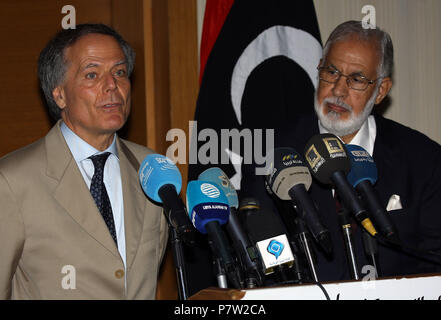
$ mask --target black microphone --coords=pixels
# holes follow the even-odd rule
[[[320,221],[316,207],[307,191],[311,185],[312,179],[311,175],[302,158],[294,149],[285,147],[286,148],[275,148],[273,154],[273,160],[272,171],[267,175],[266,180],[267,184],[274,194],[283,200],[291,200],[294,204],[301,217],[306,223],[309,229],[316,240],[328,255],[332,255],[332,241],[328,229],[324,227]]]
[[[227,223],[230,213],[230,209],[226,195],[218,185],[209,181],[193,180],[188,183],[187,188],[187,204],[189,217],[196,229],[203,234],[208,234],[212,242],[216,257],[220,258],[229,279],[235,288],[242,288],[241,275],[231,254],[229,244],[221,227]]]
[[[228,200],[230,208],[230,215],[228,221],[225,226],[228,233],[231,239],[239,260],[244,267],[245,271],[245,277],[246,287],[251,288],[263,285],[263,279],[262,268],[259,254],[244,230],[237,211],[239,204],[237,193],[226,174],[219,167],[212,167],[201,173],[198,178],[200,180],[210,181],[217,184],[224,192]]]
[[[255,245],[261,258],[263,265],[265,275],[276,274],[277,277],[280,277],[282,282],[287,281],[289,277],[286,273],[287,269],[292,267],[294,263],[294,258],[288,238],[288,232],[280,217],[276,214],[270,211],[262,209],[257,199],[249,197],[240,200],[239,210],[243,223],[244,228],[250,239]]]
[[[313,176],[319,181],[324,184],[330,184],[334,185],[338,194],[342,200],[345,207],[353,213],[355,217],[368,232],[374,237],[377,233],[367,213],[353,188],[349,183],[346,176],[350,169],[350,160],[343,144],[338,137],[332,134],[319,134],[312,137],[305,146],[305,159]]]
[[[378,175],[376,166],[374,161],[368,152],[360,146],[348,144],[346,148],[351,161],[351,169],[347,176],[349,183],[358,191],[365,203],[373,219],[375,225],[386,238],[397,244],[400,242],[396,228],[390,220],[388,215],[381,204],[377,194],[373,187],[377,180]]]

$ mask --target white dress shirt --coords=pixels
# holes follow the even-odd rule
[[[86,184],[89,189],[94,172],[94,166],[92,160],[87,158],[93,155],[107,152],[111,152],[105,164],[103,180],[109,197],[112,209],[116,233],[117,238],[118,250],[122,259],[126,270],[126,249],[125,240],[124,217],[124,212],[122,186],[119,161],[116,145],[116,133],[111,145],[105,150],[101,152],[90,145],[77,135],[63,122],[61,124],[61,131],[83,177]]]
[[[370,115],[366,121],[363,124],[360,129],[350,142],[350,144],[358,145],[368,151],[371,156],[373,156],[373,152],[376,135],[376,125],[374,116]],[[321,134],[325,133],[329,133],[321,124],[318,120],[319,130]]]
[[[357,133],[350,142],[350,144],[357,145],[365,149],[372,157],[376,135],[376,124],[374,116],[370,115],[366,121],[363,124]],[[319,130],[321,134],[326,133],[330,132],[324,128],[318,120]],[[332,188],[332,193],[334,197],[335,190],[336,189]],[[344,143],[340,136],[339,139]]]

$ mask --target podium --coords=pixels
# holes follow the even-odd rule
[[[405,276],[397,278],[385,278],[367,281],[348,281],[317,284],[307,284],[289,285],[273,287],[264,287],[252,289],[223,289],[211,287],[200,291],[189,298],[189,300],[300,300],[410,300],[441,300],[441,274],[426,274],[428,275]]]

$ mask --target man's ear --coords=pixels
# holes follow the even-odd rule
[[[60,109],[64,109],[66,106],[66,100],[64,90],[61,86],[57,86],[54,90],[53,88],[52,95],[54,100]]]
[[[379,88],[379,91],[376,98],[375,103],[375,104],[379,104],[387,95],[391,89],[392,87],[392,79],[389,77],[385,77],[382,81]]]

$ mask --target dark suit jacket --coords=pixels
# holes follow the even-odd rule
[[[377,133],[373,155],[378,171],[378,180],[374,187],[385,209],[392,194],[400,195],[403,209],[390,211],[389,215],[396,228],[403,243],[421,250],[441,251],[441,147],[423,134],[375,114]],[[341,229],[339,224],[331,186],[322,185],[314,179],[309,192],[318,209],[321,221],[330,231],[333,244],[333,256],[327,257],[313,241],[316,260],[319,281],[323,282],[351,280]],[[441,265],[429,263],[408,253],[377,243],[378,253],[376,260],[379,277],[384,277],[437,272],[441,272]],[[241,189],[239,193],[240,200],[246,197],[255,197],[260,203],[261,210],[268,210],[280,215],[285,224],[291,238],[295,237],[293,222],[295,213],[290,203],[277,201],[269,196],[264,186],[264,176],[256,176],[254,165],[243,165]],[[211,263],[211,252],[208,247],[206,237],[198,235],[197,246],[186,252],[189,291],[190,295],[210,286],[217,286]],[[317,116],[313,112],[296,117],[289,127],[275,129],[275,147],[291,147],[303,155],[305,145],[312,136],[319,133]],[[355,249],[360,277],[374,277],[373,267],[363,268],[373,264],[372,260],[366,256],[363,246],[361,226],[353,222]],[[308,268],[305,259],[299,259],[303,264],[302,270],[308,272]],[[264,223],[269,226],[273,219]]]
[[[400,195],[403,209],[388,212],[404,244],[423,250],[441,251],[441,147],[423,134],[380,116],[375,115],[377,131],[373,155],[378,171],[378,180],[374,187],[385,209],[392,194]],[[322,223],[330,230],[334,249],[333,257],[327,257],[316,247],[318,275],[320,281],[329,281],[350,280],[350,275],[341,230],[337,218],[335,201],[332,196],[331,187],[320,184],[315,179],[309,191],[317,206]],[[376,260],[380,277],[436,272],[441,272],[441,265],[429,263],[396,249],[391,249],[378,242],[378,256]],[[275,147],[291,147],[303,155],[305,145],[312,135],[319,133],[317,118],[314,113],[300,117],[288,128],[276,129]],[[241,196],[253,196],[259,199],[264,210],[276,211],[281,206],[276,206],[265,191],[263,177],[254,175],[252,166],[244,166],[241,192]],[[367,265],[372,265],[371,260],[364,254],[360,225],[355,225],[354,237],[355,246],[360,272]],[[289,228],[293,216],[285,212],[279,212]],[[367,268],[360,276],[368,274]]]

